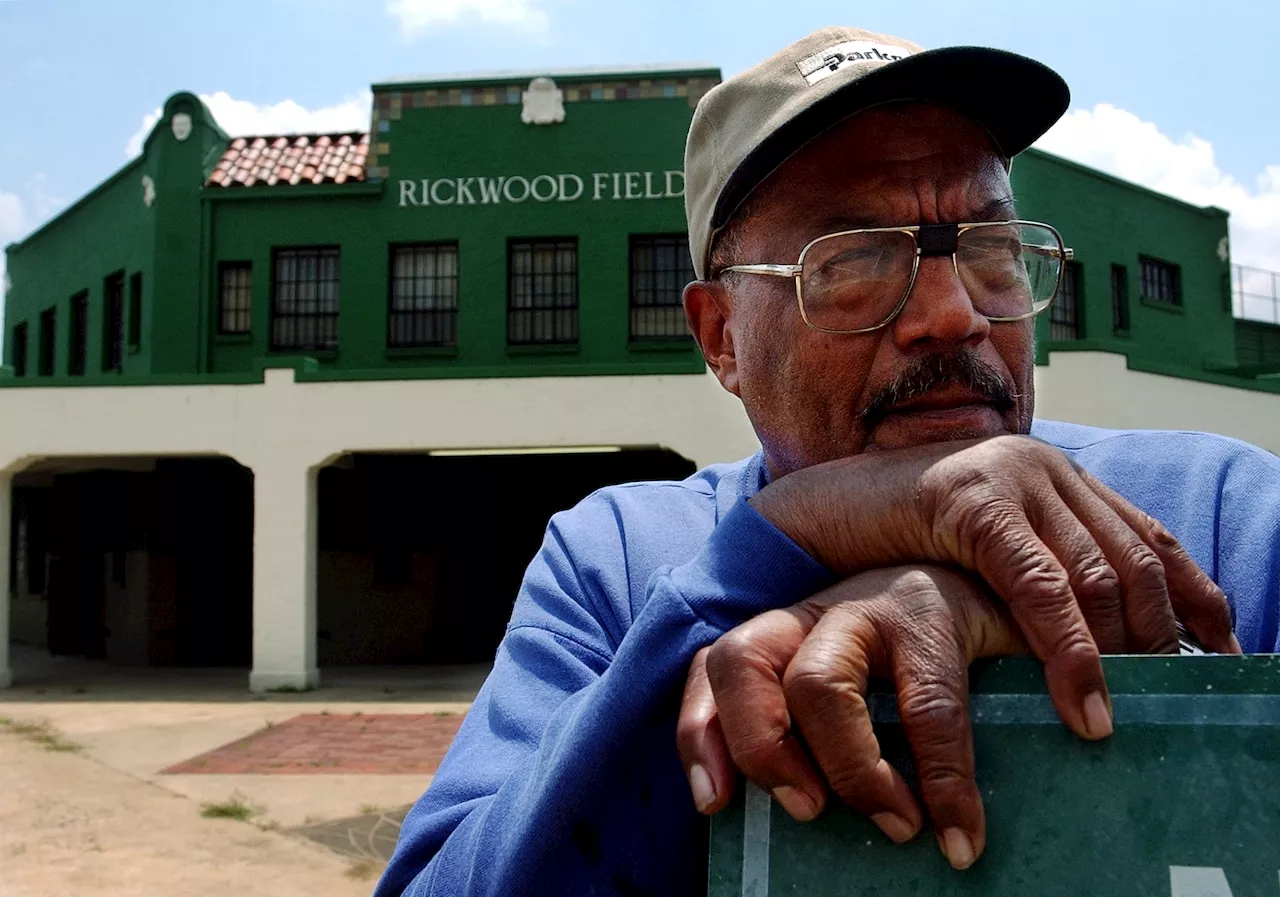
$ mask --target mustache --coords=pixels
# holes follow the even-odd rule
[[[888,385],[876,392],[860,415],[862,426],[869,428],[877,424],[896,406],[943,387],[959,384],[984,398],[998,411],[1005,412],[1013,409],[1020,394],[1002,375],[978,359],[974,353],[966,350],[955,354],[928,356],[905,369]]]

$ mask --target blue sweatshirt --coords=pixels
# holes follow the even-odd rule
[[[405,819],[397,851],[377,890],[377,897],[564,895],[692,895],[705,889],[705,828],[694,806],[674,743],[678,707],[692,655],[728,630],[763,611],[793,604],[832,583],[832,576],[745,502],[767,483],[762,456],[708,468],[679,483],[638,483],[602,489],[550,521],[543,545],[528,570],[492,669],[430,788]],[[1037,420],[1032,434],[1058,447],[1133,503],[1163,522],[1231,598],[1240,644],[1249,653],[1277,651],[1280,607],[1280,458],[1232,439],[1186,432],[1111,431]]]

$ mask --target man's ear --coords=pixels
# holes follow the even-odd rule
[[[708,365],[727,391],[739,396],[739,382],[731,323],[732,309],[731,298],[719,281],[696,281],[687,285],[683,294],[685,312],[692,333]]]

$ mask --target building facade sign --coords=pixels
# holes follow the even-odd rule
[[[398,203],[400,207],[425,206],[521,204],[528,201],[545,203],[552,202],[652,200],[684,198],[684,173],[679,170],[662,171],[597,172],[584,176],[573,174],[541,174],[534,176],[487,176],[402,179],[398,181]]]

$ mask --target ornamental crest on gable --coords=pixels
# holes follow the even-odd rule
[[[532,80],[527,90],[522,93],[523,106],[521,120],[527,124],[543,125],[560,123],[565,120],[565,113],[563,91],[557,88],[553,79],[540,77]]]

